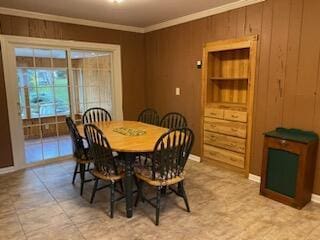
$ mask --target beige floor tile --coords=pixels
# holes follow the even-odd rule
[[[44,184],[43,184],[39,181],[40,182],[24,183],[16,183],[16,184],[9,187],[9,194],[12,195],[28,194],[32,194],[41,192],[46,191],[46,188]]]
[[[316,240],[320,239],[320,226],[314,229],[310,233],[306,238],[306,240]]]
[[[58,226],[53,226],[30,232],[26,234],[28,240],[84,240],[83,236],[81,234],[75,226],[66,224],[68,225]]]
[[[58,176],[52,176],[44,178],[41,180],[46,187],[49,188],[54,188],[68,186],[71,184],[72,180],[72,175],[62,174],[64,175]]]
[[[16,194],[12,195],[12,202],[14,206],[17,210],[18,211],[25,209],[36,208],[34,207],[39,207],[44,204],[51,202],[55,202],[53,198],[47,190],[44,191],[35,193],[20,194]]]
[[[59,226],[69,224],[71,223],[70,219],[66,216],[63,210],[58,204],[53,202],[53,203],[44,204],[39,207],[28,209],[21,210],[18,214],[19,219],[24,231],[27,233],[36,230],[50,226]]]
[[[22,228],[18,218],[15,213],[10,213],[5,216],[5,219],[3,215],[1,219],[0,220],[0,239],[16,240],[25,239],[25,236]]]
[[[61,206],[73,223],[80,224],[98,218],[110,218],[108,217],[108,213],[106,210],[104,205],[100,204],[91,204],[87,201],[80,197],[78,197],[78,198],[66,201],[60,203]]]
[[[69,183],[68,185],[60,187],[50,187],[48,188],[50,193],[54,198],[56,201],[61,202],[77,198],[80,196],[80,192],[78,187],[73,185]]]

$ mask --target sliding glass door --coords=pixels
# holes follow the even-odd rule
[[[72,50],[71,53],[72,77],[73,81],[74,109],[73,107],[76,121],[81,121],[81,117],[86,109],[94,107],[102,107],[111,113],[113,112],[112,101],[112,56],[110,52],[76,50]]]
[[[44,48],[40,48],[29,46],[14,47],[16,67],[18,102],[20,116],[23,130],[25,162],[28,164],[68,156],[72,154],[72,145],[65,119],[67,116],[71,116],[77,123],[81,122],[82,115],[86,109],[93,107],[101,107],[106,109],[111,113],[113,112],[112,99],[113,99],[112,84],[112,53],[105,51],[94,51],[86,50],[62,49],[50,47]]]
[[[119,45],[82,42],[0,35],[1,49],[6,91],[12,148],[14,160],[14,169],[20,169],[29,164],[38,164],[38,162],[69,157],[72,153],[72,146],[67,127],[64,119],[69,116],[79,123],[85,110],[91,107],[102,107],[109,110],[114,120],[123,120],[122,103],[121,51]]]

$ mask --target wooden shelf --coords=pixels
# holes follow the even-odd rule
[[[248,78],[246,77],[210,77],[210,80],[216,80],[223,81],[242,80],[248,80]]]
[[[234,110],[243,111],[247,111],[247,106],[244,102],[244,104],[240,103],[236,103],[220,102],[208,102],[206,105],[206,107],[213,108],[227,109]]]

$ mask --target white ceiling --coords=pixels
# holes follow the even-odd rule
[[[16,9],[56,15],[67,17],[78,18],[108,23],[139,27],[145,27],[163,22],[198,12],[234,2],[238,2],[240,0],[124,0],[120,3],[114,3],[110,0],[0,0],[0,7],[12,8]]]

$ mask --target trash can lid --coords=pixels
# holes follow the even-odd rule
[[[272,131],[264,133],[265,136],[278,138],[282,139],[289,140],[297,142],[307,143],[315,141],[317,141],[319,137],[318,136],[315,132],[309,131],[305,131],[298,129],[291,129],[279,127]]]

